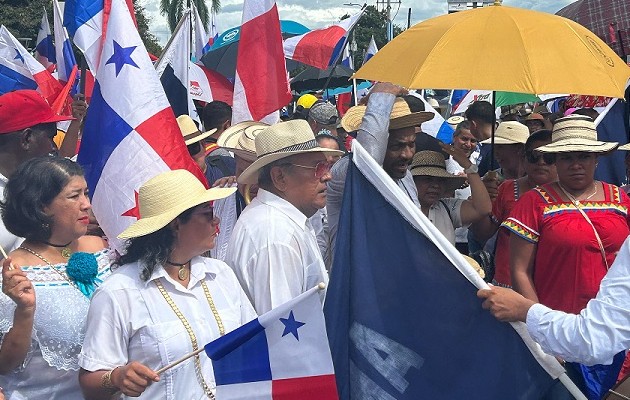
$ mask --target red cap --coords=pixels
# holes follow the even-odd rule
[[[13,132],[28,128],[39,124],[70,120],[75,119],[70,116],[62,116],[55,114],[50,106],[43,97],[36,90],[17,90],[0,96],[0,134]]]

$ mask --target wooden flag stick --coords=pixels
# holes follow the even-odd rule
[[[183,362],[190,358],[195,356],[204,351],[204,350],[203,346],[202,348],[190,353],[175,361],[155,371],[157,375],[159,375],[166,371]]]
[[[3,247],[0,244],[0,251],[2,254],[3,258],[7,259],[8,257],[8,256]]]

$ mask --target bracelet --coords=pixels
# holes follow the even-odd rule
[[[117,387],[113,385],[111,378],[112,373],[119,367],[115,367],[114,369],[108,371],[104,374],[102,375],[101,380],[101,387],[107,389],[117,389]]]

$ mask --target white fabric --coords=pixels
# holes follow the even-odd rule
[[[527,315],[527,327],[533,339],[540,344],[545,352],[558,356],[568,361],[590,365],[611,363],[615,354],[630,347],[630,239],[626,239],[609,271],[601,282],[597,296],[589,301],[585,309],[576,315],[553,310],[539,303],[531,307]]]
[[[453,198],[442,198],[430,207],[428,217],[432,223],[449,241],[453,246],[455,243],[455,228],[458,228],[462,226],[461,215],[461,207],[464,200]]]
[[[236,191],[235,193],[225,198],[214,201],[214,215],[220,218],[220,232],[216,238],[214,248],[209,251],[212,258],[224,261],[226,260],[227,251],[230,240],[237,218]]]
[[[228,249],[227,262],[234,270],[243,288],[249,297],[258,314],[262,314],[297,296],[321,282],[328,283],[328,277],[314,231],[305,215],[287,201],[263,189],[259,189],[257,196],[242,212],[235,226]],[[321,291],[320,295],[323,303],[325,291]]]
[[[16,236],[9,232],[6,228],[1,218],[0,219],[0,245],[4,250],[7,254],[16,249],[22,243],[24,239]],[[8,180],[8,179],[0,173],[0,201],[4,201],[4,193]],[[0,253],[0,259],[3,258]]]
[[[22,366],[5,375],[0,375],[0,384],[4,389],[8,399],[32,399],[71,400],[83,398],[78,382],[78,357],[84,337],[85,327],[89,304],[89,299],[49,265],[21,267],[35,286],[36,300],[36,309],[30,349]],[[9,331],[13,324],[13,316],[16,306],[14,302],[4,294],[0,292],[0,338]],[[113,253],[105,250],[96,254],[99,267],[98,279],[103,280],[109,275]],[[64,264],[55,264],[55,268],[63,274],[65,270]]]
[[[93,297],[88,316],[85,340],[79,359],[80,366],[88,371],[109,370],[132,361],[138,361],[152,369],[158,369],[178,359],[192,351],[192,344],[186,330],[160,292],[153,280],[159,278],[172,299],[190,324],[200,347],[219,337],[219,330],[200,282],[205,280],[227,333],[253,319],[256,315],[230,268],[221,261],[196,256],[191,262],[191,277],[189,285],[185,288],[171,278],[162,267],[158,267],[146,283],[140,279],[141,266],[137,262],[119,267],[97,291]],[[193,357],[162,374],[159,382],[151,384],[138,399],[203,399],[205,395],[196,378]],[[212,364],[209,358],[202,353],[200,357],[204,378],[210,387],[215,388]]]

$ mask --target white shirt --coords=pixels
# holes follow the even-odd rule
[[[447,173],[448,172],[455,175],[460,175],[464,174],[464,168],[459,165],[453,158],[454,157],[450,156],[447,160],[445,160]],[[468,243],[468,225],[466,225],[455,229],[455,243]],[[469,185],[464,188],[455,190],[454,194],[454,198],[468,200],[471,196],[471,189]],[[468,159],[476,166],[479,159],[480,152],[477,146]]]
[[[24,239],[16,236],[9,232],[6,228],[1,218],[0,219],[0,244],[7,254],[14,250],[20,246]],[[8,180],[8,179],[0,173],[0,201],[4,201],[4,193]],[[3,258],[0,253],[0,259]]]
[[[462,227],[461,214],[461,207],[464,200],[452,198],[442,198],[431,206],[428,213],[428,218],[437,229],[449,240],[451,244],[455,245],[455,228]]]
[[[170,296],[190,325],[196,337],[199,348],[220,336],[218,326],[200,282],[205,281],[227,333],[257,317],[230,268],[222,261],[196,256],[191,262],[191,278],[187,288],[173,280],[162,267],[156,268],[148,281],[140,280],[141,265],[137,262],[118,267],[93,296],[88,315],[85,339],[78,364],[87,371],[108,370],[137,360],[155,371],[193,351],[191,340],[182,322],[169,305],[153,280],[159,279]],[[202,399],[206,397],[195,375],[194,357],[161,374],[159,382],[151,383],[139,398],[144,399]],[[200,359],[204,378],[209,387],[215,389],[215,384],[211,360],[202,353]]]
[[[571,362],[579,362],[587,365],[602,364],[610,364],[615,354],[630,348],[630,239],[626,239],[609,271],[601,282],[597,296],[589,301],[586,307],[579,315],[575,315],[553,310],[541,304],[536,304],[529,309],[526,321],[528,330],[533,339],[541,345],[543,351]]]
[[[259,189],[257,196],[242,212],[234,228],[228,250],[226,262],[233,268],[241,284],[259,315],[264,313],[280,305],[322,282],[327,283],[328,277],[314,231],[306,216],[289,202],[263,189]],[[324,293],[321,293],[323,303]]]

